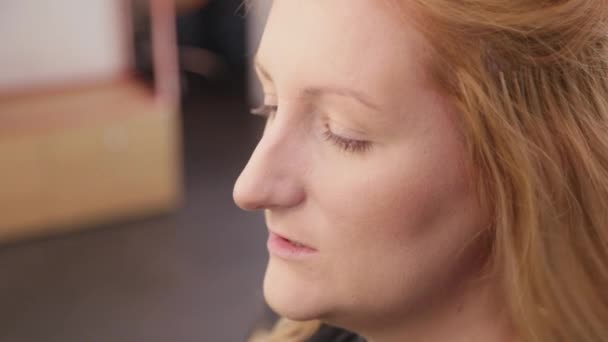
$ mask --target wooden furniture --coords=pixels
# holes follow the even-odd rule
[[[46,84],[42,88],[20,89],[15,92],[0,92],[0,242],[75,230],[116,219],[170,211],[179,204],[181,193],[181,142],[177,101],[178,96],[173,25],[173,6],[168,1],[156,0],[150,3],[154,49],[154,70],[157,83],[153,90],[126,72],[118,77],[75,84],[67,82],[53,86]]]

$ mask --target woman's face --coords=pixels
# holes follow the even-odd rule
[[[433,86],[424,64],[428,49],[422,36],[388,8],[373,0],[275,0],[257,56],[257,68],[270,115],[262,138],[235,186],[234,197],[237,204],[247,210],[264,209],[269,231],[303,244],[306,248],[281,243],[274,235],[269,242],[270,256],[264,283],[265,297],[270,306],[282,315],[296,320],[319,319],[345,326],[355,322],[375,322],[375,318],[396,319],[429,305],[430,301],[441,297],[472,272],[474,255],[467,246],[485,226],[486,220],[473,191],[464,153],[463,137],[459,131],[457,114]]]

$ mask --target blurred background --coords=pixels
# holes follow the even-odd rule
[[[0,341],[221,341],[243,341],[256,325],[267,324],[268,310],[263,303],[261,286],[267,255],[265,246],[266,234],[262,215],[241,212],[232,202],[232,186],[261,133],[263,122],[247,114],[260,94],[250,66],[271,0],[259,0],[243,6],[242,0],[56,0],[52,1],[4,0],[0,2]]]

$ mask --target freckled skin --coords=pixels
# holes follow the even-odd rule
[[[487,225],[485,210],[480,208],[472,187],[456,113],[429,81],[422,60],[428,44],[418,32],[377,2],[368,0],[298,1],[279,0],[274,3],[258,54],[259,61],[272,79],[261,79],[267,102],[279,107],[268,121],[264,135],[235,186],[234,197],[237,204],[247,210],[264,209],[268,228],[287,234],[319,250],[313,257],[296,262],[270,256],[263,290],[268,304],[282,315],[296,320],[321,319],[329,323],[369,332],[389,330],[415,316],[438,315],[433,308],[440,301],[455,302],[459,286],[477,270],[478,264],[472,261],[478,251],[472,241]],[[303,88],[324,86],[353,88],[371,98],[380,110],[373,110],[350,98],[330,95],[312,99],[303,94]],[[371,143],[369,150],[362,152],[346,152],[323,138],[321,131],[327,126],[340,134]],[[468,310],[459,304],[453,306],[454,312]]]

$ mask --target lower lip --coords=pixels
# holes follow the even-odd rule
[[[292,243],[288,240],[278,235],[271,232],[268,239],[267,243],[267,247],[270,253],[279,257],[286,259],[302,259],[310,256],[318,252],[311,248],[304,246],[298,246]]]

